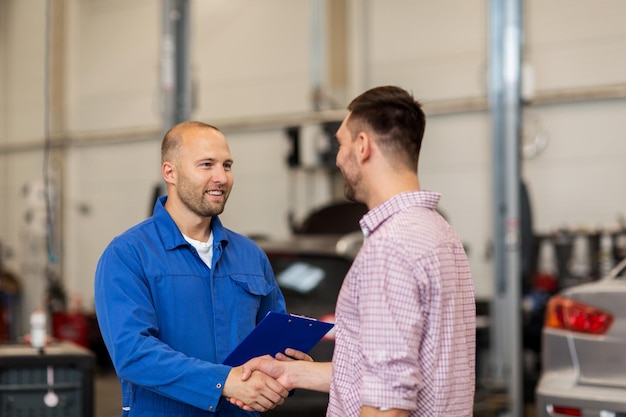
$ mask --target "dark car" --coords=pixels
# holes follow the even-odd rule
[[[361,231],[344,235],[297,235],[286,240],[262,240],[256,241],[267,255],[271,263],[277,281],[284,295],[288,312],[294,314],[310,317],[329,322],[334,322],[335,305],[340,288],[356,254],[362,243]],[[325,416],[328,400],[328,394],[305,390],[296,390],[293,396],[288,398],[284,404],[263,414],[269,416],[297,416],[302,417]],[[309,353],[316,361],[324,362],[332,360],[334,345],[334,334],[332,329]]]

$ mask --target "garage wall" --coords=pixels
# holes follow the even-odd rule
[[[7,32],[7,12],[6,8],[7,6],[4,2],[0,2],[0,57],[4,57],[7,56],[7,43],[8,39]],[[4,128],[6,124],[5,116],[6,118],[6,82],[0,82],[0,127]],[[6,60],[2,59],[0,62],[0,80],[6,80]],[[5,132],[0,132],[3,137]]]
[[[159,39],[161,27],[160,1],[144,0],[125,1],[121,0],[100,0],[78,1],[68,1],[67,11],[71,16],[68,25],[67,41],[69,45],[68,52],[68,88],[67,125],[69,131],[90,131],[108,129],[124,129],[158,125],[160,120],[158,73],[159,69]]]
[[[112,237],[146,217],[153,187],[160,182],[158,147],[161,139],[159,83],[160,2],[149,0],[66,0],[66,45],[64,135],[71,141],[54,159],[53,168],[59,182],[63,276],[68,292],[81,294],[90,307],[93,275],[98,257]],[[378,84],[398,84],[412,91],[425,105],[429,117],[420,170],[423,187],[442,192],[442,208],[468,246],[478,297],[491,296],[493,276],[489,247],[491,236],[491,138],[488,112],[468,107],[452,113],[434,112],[441,104],[485,98],[487,81],[488,2],[481,0],[454,1],[372,0],[365,2],[347,0],[348,13],[360,13],[348,19],[348,96]],[[531,142],[538,133],[548,139],[546,149],[521,164],[531,195],[536,230],[543,233],[562,226],[617,227],[617,215],[625,213],[626,197],[621,191],[626,165],[620,162],[626,152],[625,100],[618,98],[532,104],[532,99],[548,92],[569,93],[626,84],[626,29],[619,19],[626,14],[626,3],[618,0],[526,1],[526,33],[525,60],[532,72],[531,106],[526,109],[525,135]],[[192,117],[213,122],[311,111],[310,62],[310,2],[286,0],[192,1],[192,72],[195,104]],[[14,250],[5,263],[23,275],[27,255],[19,245],[28,203],[21,191],[23,185],[42,181],[44,5],[37,0],[0,0],[0,147],[0,193],[0,241]],[[222,221],[240,232],[285,236],[290,232],[286,219],[291,210],[302,213],[332,197],[323,172],[290,172],[285,165],[286,142],[282,129],[226,129],[235,161],[235,187]]]

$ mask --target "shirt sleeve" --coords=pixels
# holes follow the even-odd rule
[[[361,342],[364,364],[361,397],[362,404],[377,407],[388,407],[409,410],[416,409],[417,395],[423,381],[419,358],[419,354],[422,341],[421,335],[424,325],[425,307],[421,298],[424,291],[423,285],[426,281],[420,268],[416,267],[414,258],[400,249],[387,239],[378,239],[374,244],[369,246],[365,254],[358,295]]]
[[[158,339],[158,320],[153,305],[149,286],[144,276],[137,256],[133,256],[132,249],[125,246],[112,244],[104,252],[98,264],[95,279],[95,306],[101,332],[110,354],[119,377],[170,398],[184,402],[205,410],[214,411],[220,399],[224,383],[231,367],[212,363],[187,356],[173,349]]]

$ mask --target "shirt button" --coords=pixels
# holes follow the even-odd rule
[[[213,406],[209,406],[208,409],[209,410],[213,410]]]
[[[222,388],[222,384],[221,383],[217,383],[216,386],[217,389],[221,389]]]

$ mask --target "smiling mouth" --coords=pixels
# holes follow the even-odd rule
[[[206,193],[213,196],[221,196],[225,193],[223,191],[219,190],[211,190]]]

